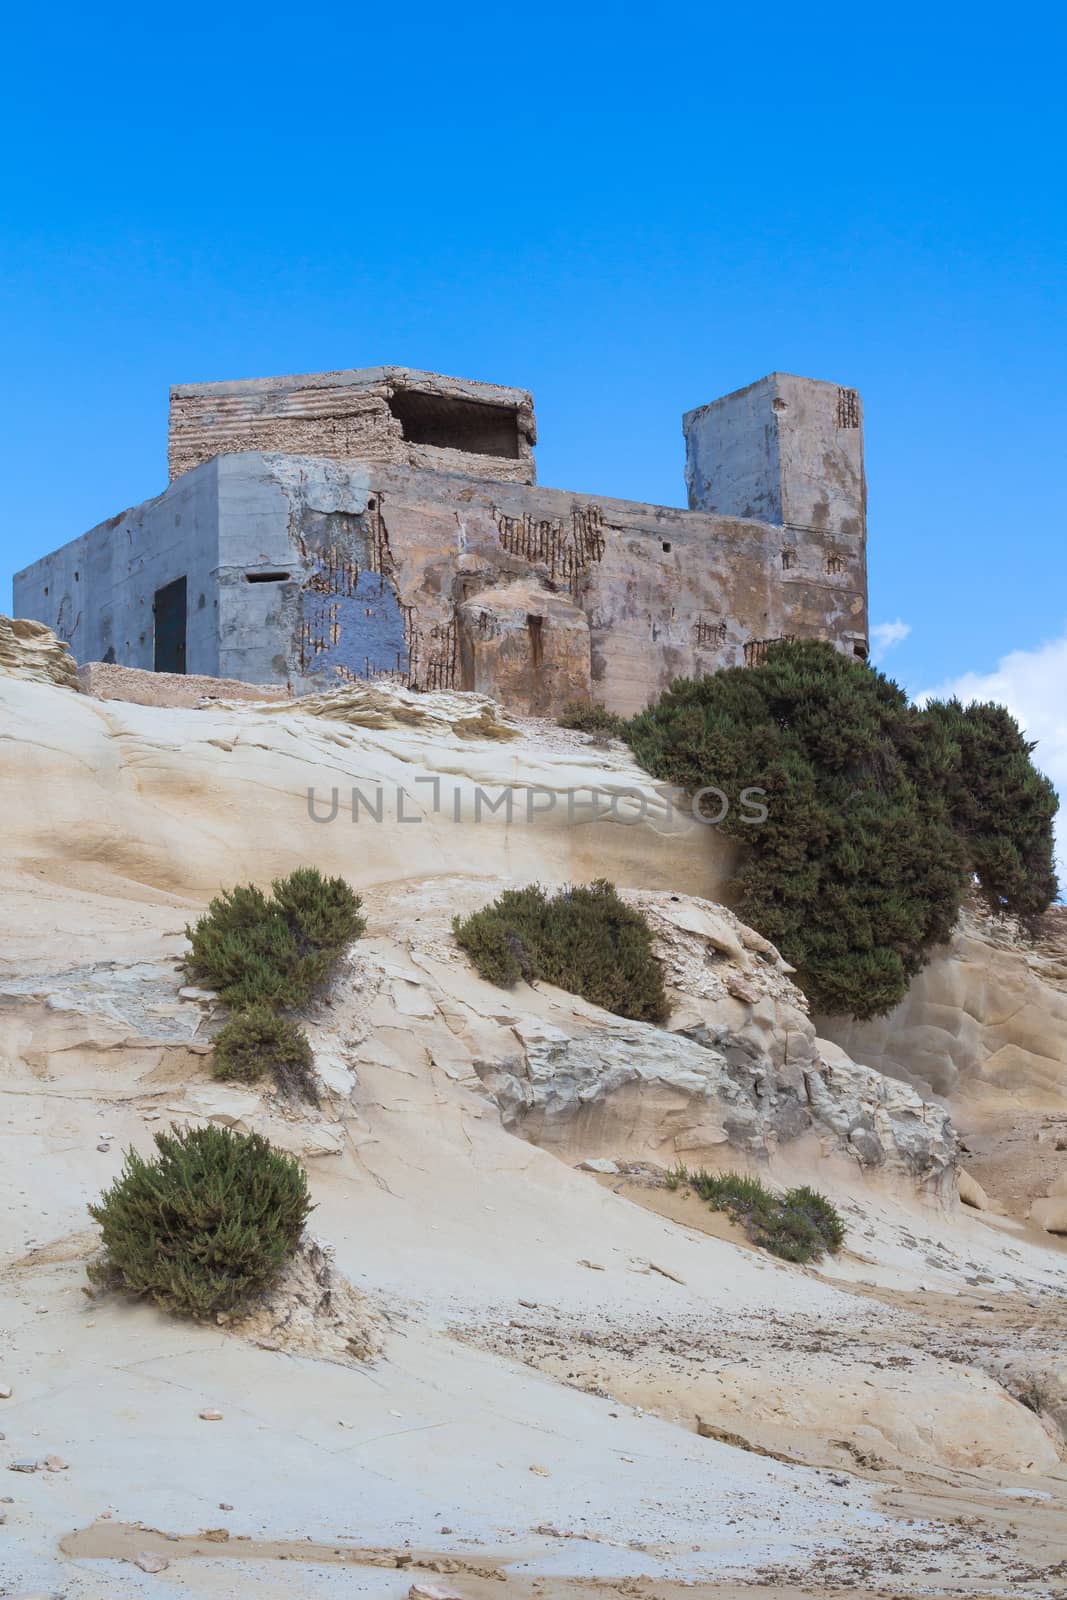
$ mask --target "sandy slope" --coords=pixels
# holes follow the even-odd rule
[[[0,1088],[3,1098],[0,1380],[1,1461],[58,1455],[65,1469],[3,1474],[0,1572],[8,1593],[231,1595],[254,1581],[263,1595],[406,1595],[414,1574],[404,1560],[434,1563],[463,1595],[672,1595],[754,1584],[778,1594],[871,1589],[1052,1594],[1067,1556],[1067,1476],[1054,1427],[1018,1403],[996,1379],[1004,1348],[1046,1367],[1062,1347],[1064,1258],[1021,1224],[948,1209],[826,1154],[817,1140],[782,1147],[774,1172],[817,1179],[849,1212],[849,1250],[822,1272],[780,1265],[716,1231],[695,1201],[666,1196],[646,1167],[605,1182],[571,1164],[585,1154],[630,1155],[613,1147],[540,1149],[507,1131],[470,1063],[517,1015],[574,1027],[574,1003],[551,990],[502,996],[447,956],[447,908],[426,886],[448,874],[476,899],[489,880],[610,876],[629,886],[713,893],[723,870],[706,831],[675,829],[628,758],[568,740],[472,738],[434,726],[376,727],[248,708],[177,711],[89,701],[58,688],[0,679],[0,782],[9,825],[3,869]],[[84,1293],[84,1262],[94,1245],[84,1207],[161,1122],[207,1115],[257,1126],[306,1154],[317,1205],[313,1231],[336,1249],[336,1265],[387,1320],[384,1352],[372,1363],[327,1362]],[[372,925],[337,988],[308,1024],[334,1093],[320,1117],[293,1118],[275,1103],[210,1085],[204,1052],[212,1008],[178,998],[182,923],[221,883],[266,878],[311,858],[367,890]],[[580,784],[643,791],[646,819],[569,824],[562,806],[538,823],[460,822],[424,809],[422,824],[312,823],[305,790],[378,779],[423,797],[413,775],[447,778],[473,806],[474,784],[532,783],[557,796]],[[159,1576],[140,1571],[128,1558],[154,1548],[171,1560]],[[696,1417],[732,1440],[699,1436]],[[648,1118],[631,1131],[644,1155]]]

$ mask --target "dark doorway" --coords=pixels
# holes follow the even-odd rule
[[[186,674],[186,644],[187,584],[184,576],[156,591],[153,602],[154,624],[154,671]]]

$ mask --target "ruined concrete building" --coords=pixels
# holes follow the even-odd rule
[[[838,385],[776,373],[684,416],[688,511],[536,486],[534,402],[524,391],[390,367],[282,378],[179,386],[170,391],[169,486],[160,496],[115,516],[15,576],[15,614],[45,622],[68,642],[76,659],[285,685],[300,693],[346,680],[385,676],[417,689],[475,688],[521,712],[552,714],[569,701],[593,699],[627,715],[642,707],[675,677],[758,660],[769,639],[821,637],[862,658],[868,652],[862,411],[858,393]]]

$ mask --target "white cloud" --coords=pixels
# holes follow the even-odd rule
[[[1030,740],[1037,740],[1033,761],[1055,784],[1063,805],[1067,797],[1067,634],[1032,650],[1017,650],[1003,657],[990,674],[966,673],[916,697],[921,703],[930,698],[943,699],[955,697],[965,703],[992,701],[1007,706]],[[1067,820],[1061,815],[1058,832],[1059,848],[1058,870],[1062,887],[1067,887]]]
[[[870,635],[876,657],[880,658],[890,650],[905,640],[911,633],[911,625],[898,618],[894,621],[875,624],[870,631]]]

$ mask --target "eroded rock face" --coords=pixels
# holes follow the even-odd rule
[[[963,1099],[974,1107],[1067,1111],[1067,917],[1057,909],[1047,915],[1042,935],[1034,941],[1009,919],[995,919],[976,910],[964,911],[950,944],[936,955],[912,982],[903,1001],[888,1016],[863,1023],[839,1018],[819,1019],[820,1030],[857,1058],[894,1077],[911,1083],[922,1093]]]
[[[953,1194],[957,1141],[947,1112],[818,1038],[802,997],[777,950],[723,907],[696,898],[634,891],[624,897],[641,908],[653,926],[673,1008],[667,1029],[612,1016],[562,991],[539,985],[500,990],[472,978],[451,943],[442,915],[423,902],[409,948],[415,959],[432,954],[434,967],[419,988],[450,1032],[450,1072],[491,1096],[507,1128],[572,1160],[620,1157],[669,1165],[722,1159],[731,1150],[760,1161],[790,1142],[809,1136],[825,1154],[836,1153],[866,1168],[883,1168],[925,1188]],[[456,885],[450,903],[473,889]]]
[[[319,694],[302,696],[298,702],[287,701],[275,709],[342,722],[354,728],[414,730],[427,734],[450,735],[468,739],[512,740],[520,734],[497,702],[482,694],[441,692],[425,695],[387,681],[354,682]],[[275,708],[263,705],[261,711]]]
[[[85,1053],[85,1040],[114,1054],[116,1091],[166,1119],[206,1121],[262,1134],[305,1159],[339,1156],[360,1098],[359,1061],[385,1055],[402,1070],[423,1070],[425,1061],[494,1103],[506,1128],[570,1161],[602,1158],[699,1165],[737,1155],[757,1162],[806,1137],[816,1149],[939,1192],[952,1192],[957,1143],[948,1115],[906,1085],[852,1061],[840,1048],[820,1039],[776,948],[713,902],[649,891],[626,892],[652,923],[673,1009],[667,1029],[616,1017],[547,984],[502,990],[477,978],[451,935],[451,916],[486,903],[502,885],[460,878],[428,884],[401,911],[391,910],[392,937],[355,945],[329,999],[307,1018],[324,1100],[319,1108],[290,1104],[250,1086],[216,1082],[210,1076],[210,1042],[227,1015],[211,994],[185,986],[174,963],[98,963],[6,981],[0,988],[0,1027],[29,1073],[51,1075],[51,1062]]]
[[[922,1101],[915,1092],[853,1062],[831,1047],[831,1062],[816,1056],[807,1066],[784,1061],[779,1069],[743,1026],[738,1031],[724,1023],[715,1034],[723,1049],[640,1023],[600,1024],[595,1031],[571,1031],[523,1018],[513,1025],[519,1051],[504,1060],[474,1062],[481,1081],[499,1106],[504,1123],[540,1146],[577,1145],[635,1154],[635,1147],[661,1161],[699,1161],[726,1146],[755,1159],[771,1155],[779,1146],[810,1132],[863,1167],[888,1167],[934,1187],[951,1180],[957,1146],[947,1113]]]
[[[0,617],[0,673],[80,691],[76,664],[66,643],[44,624],[27,619]]]
[[[958,1140],[948,1113],[936,1104],[922,1099],[912,1088],[855,1062],[828,1041],[819,1040],[820,1070],[806,1079],[813,1118],[836,1134],[865,1166],[892,1165],[909,1173],[923,1183],[952,1178],[958,1151]]]
[[[623,746],[593,749],[584,735],[543,724],[521,726],[481,696],[420,694],[381,684],[356,685],[293,705],[214,705],[184,711],[99,700],[12,678],[0,678],[0,739],[20,745],[20,759],[0,764],[0,802],[6,829],[0,872],[10,914],[5,955],[20,962],[55,962],[53,926],[63,904],[64,961],[99,960],[109,947],[128,957],[130,942],[101,920],[87,897],[103,892],[132,906],[117,925],[146,930],[142,948],[157,948],[147,928],[176,933],[222,886],[253,880],[262,884],[314,861],[325,874],[342,874],[359,893],[377,884],[394,885],[394,900],[446,874],[495,881],[588,881],[594,877],[658,888],[679,883],[714,899],[730,865],[730,843],[673,807]],[[18,862],[62,861],[62,880],[52,885]],[[48,806],[26,805],[26,772],[48,793]]]
[[[353,1366],[370,1360],[382,1349],[385,1325],[381,1313],[336,1268],[331,1250],[312,1238],[306,1238],[278,1281],[247,1315],[227,1321],[230,1331],[263,1348],[279,1350],[295,1356],[308,1356]]]

